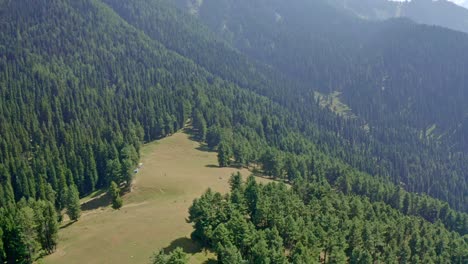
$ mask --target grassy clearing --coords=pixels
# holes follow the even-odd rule
[[[317,92],[315,92],[315,98],[319,100],[319,103],[322,108],[327,108],[338,115],[348,118],[354,119],[356,116],[352,111],[350,107],[341,101],[340,98],[341,92],[336,91],[328,95]]]
[[[178,246],[183,247],[185,251],[191,254],[191,263],[207,263],[215,257],[210,253],[201,251],[200,247],[188,239],[193,227],[185,222],[188,215],[188,209],[193,199],[199,196],[209,187],[216,191],[228,192],[228,180],[231,174],[239,170],[232,168],[216,168],[217,161],[216,153],[202,151],[199,144],[189,139],[189,135],[182,133],[177,133],[172,136],[147,145],[142,150],[142,161],[145,165],[136,176],[132,193],[124,195],[124,205],[120,210],[114,211],[109,206],[108,197],[97,192],[90,197],[83,199],[85,209],[80,220],[72,224],[65,222],[59,233],[60,242],[56,252],[43,260],[44,263],[65,263],[69,264],[84,263],[116,264],[121,263],[148,263],[150,256],[160,248],[171,250]],[[240,170],[245,177],[250,173],[246,170]],[[267,180],[259,178],[259,182]]]

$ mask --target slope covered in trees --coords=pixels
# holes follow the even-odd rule
[[[411,192],[422,192],[446,201],[460,210],[466,211],[467,164],[466,125],[467,120],[466,73],[468,59],[464,50],[468,42],[468,35],[440,28],[418,25],[404,19],[376,22],[362,20],[341,9],[336,9],[325,1],[312,1],[300,0],[289,3],[282,1],[219,1],[207,0],[195,5],[189,5],[192,13],[221,37],[249,57],[270,65],[296,82],[311,84],[313,88],[327,94],[336,91],[341,92],[341,101],[350,107],[354,117],[352,121],[343,122],[341,132],[336,123],[329,125],[328,129],[339,132],[343,140],[341,146],[333,145],[324,150],[357,168],[374,175],[378,174],[387,178]],[[312,87],[305,85],[296,90],[302,95],[310,94]],[[310,101],[304,100],[304,106],[298,114],[305,113]],[[185,10],[187,1],[181,0],[177,3]]]
[[[3,1],[0,10],[2,16],[8,23],[1,23],[2,44],[1,49],[1,146],[0,150],[1,170],[0,206],[12,208],[9,214],[2,214],[0,222],[3,233],[4,254],[0,255],[1,260],[30,262],[41,246],[34,244],[26,253],[21,250],[28,244],[25,225],[15,216],[22,206],[13,204],[22,199],[50,201],[60,211],[65,208],[69,200],[75,201],[69,211],[75,220],[80,215],[75,213],[77,192],[83,195],[99,188],[107,188],[112,181],[129,185],[132,170],[138,159],[139,147],[142,141],[149,141],[172,133],[183,126],[195,108],[205,117],[209,126],[216,125],[233,128],[233,124],[260,123],[261,116],[278,116],[285,121],[287,114],[278,106],[259,96],[242,90],[235,85],[210,74],[192,62],[168,50],[127,24],[105,5],[98,1]],[[264,144],[265,138],[252,131],[258,144]],[[28,214],[28,221],[38,221],[33,214]],[[67,193],[73,193],[74,198],[70,200]]]
[[[270,16],[271,8],[265,8],[263,0],[255,10],[241,0],[237,6],[250,20],[239,17],[240,22],[264,27],[264,35],[258,35],[255,27],[236,27],[253,30],[222,39],[196,19],[181,12],[165,1],[51,0],[0,1],[0,205],[0,261],[29,263],[38,255],[52,251],[56,242],[56,226],[64,208],[72,220],[77,220],[80,214],[78,198],[97,189],[112,187],[112,193],[117,193],[116,186],[130,187],[133,169],[138,162],[141,143],[170,135],[191,119],[199,140],[220,153],[221,165],[255,166],[269,176],[300,185],[330,185],[346,194],[354,194],[386,207],[395,215],[411,215],[411,219],[439,223],[440,228],[456,237],[468,233],[468,216],[452,208],[466,211],[466,156],[454,137],[465,138],[459,129],[449,136],[434,141],[426,132],[422,140],[414,120],[425,115],[391,116],[381,125],[378,115],[388,115],[387,108],[374,109],[381,97],[370,92],[366,98],[368,107],[359,108],[355,99],[371,85],[353,89],[377,80],[367,78],[365,68],[379,63],[384,66],[392,53],[387,53],[396,46],[369,40],[365,45],[374,51],[374,56],[363,56],[370,62],[361,64],[361,44],[354,36],[385,34],[378,30],[414,36],[416,42],[438,32],[451,40],[457,35],[461,43],[449,55],[454,58],[467,37],[442,30],[435,30],[399,21],[386,24],[370,24],[338,12],[321,2],[307,2],[303,7],[305,13],[312,7],[335,19],[332,30],[350,24],[353,30],[330,37],[322,17],[311,16],[318,26],[304,37],[300,19],[293,21],[298,28],[286,35],[288,26],[272,32],[272,25],[260,19]],[[312,88],[333,90],[341,87],[358,118],[340,117],[321,107]],[[456,114],[464,94],[447,99],[455,108],[440,108]],[[281,4],[275,24],[289,17],[284,11],[297,12]],[[395,84],[410,83],[421,72],[415,71],[408,75],[408,79],[396,79]],[[203,18],[212,12],[222,16],[222,11],[201,8],[196,10]],[[426,49],[434,54],[445,42],[441,41]],[[391,66],[383,70],[395,69],[395,77],[401,70],[398,63],[388,62]],[[269,50],[264,48],[273,36],[279,40]],[[305,45],[296,47],[287,42],[289,38]],[[412,192],[425,192],[446,202]],[[229,28],[240,25],[229,19]],[[459,57],[459,66],[463,68],[463,57]],[[417,56],[413,64],[422,63]],[[283,2],[273,1],[273,7]],[[456,85],[449,91],[459,91]],[[55,207],[58,217],[50,210]],[[439,126],[453,126],[451,122]],[[334,196],[330,201],[342,199]]]
[[[217,252],[219,263],[347,263],[423,263],[464,263],[468,256],[467,240],[455,233],[449,233],[441,224],[430,224],[418,218],[405,216],[383,203],[374,203],[356,196],[347,196],[334,191],[325,185],[310,184],[306,185],[295,185],[293,189],[288,188],[283,184],[258,184],[252,175],[245,184],[238,173],[231,177],[231,193],[226,195],[215,193],[210,190],[194,201],[189,211],[190,215],[189,220],[194,226],[192,237]]]
[[[278,145],[278,140],[267,135],[267,139],[273,140],[274,144],[281,150],[298,154],[303,154],[306,148],[317,148],[327,154],[352,150],[341,146],[350,143],[349,141],[344,141],[341,135],[336,135],[336,131],[340,126],[344,133],[355,135],[361,133],[362,138],[366,137],[358,124],[332,116],[325,111],[321,111],[316,104],[298,104],[301,100],[295,96],[308,97],[302,92],[309,87],[298,84],[292,87],[286,85],[271,75],[271,71],[266,71],[261,66],[257,68],[257,73],[264,73],[253,79],[245,69],[252,69],[252,64],[259,65],[254,60],[250,65],[249,60],[236,55],[242,59],[234,61],[207,54],[187,51],[194,47],[213,49],[212,42],[221,43],[220,48],[223,54],[237,54],[221,41],[209,34],[203,33],[208,30],[192,18],[185,16],[172,8],[166,1],[141,1],[132,2],[122,1],[107,1],[107,3],[126,19],[130,23],[140,28],[154,39],[160,40],[166,45],[191,58],[207,68],[228,79],[238,76],[249,76],[246,86],[255,91],[266,95],[297,114],[298,120],[292,123],[288,123],[289,130],[299,131],[319,146],[308,144],[300,147],[291,145],[291,139],[282,140]],[[329,165],[324,165],[323,157],[311,159],[302,160],[302,165],[294,158],[285,158],[283,154],[274,153],[256,154],[249,153],[251,146],[259,146],[248,137],[248,143],[238,137],[229,137],[220,145],[224,162],[221,164],[226,166],[231,156],[243,164],[253,161],[264,162],[265,157],[274,159],[266,163],[275,165],[275,170],[266,170],[267,174],[282,178],[283,171],[287,171],[289,180],[293,180],[299,175],[306,178],[310,175],[317,175],[323,177],[330,174],[327,170],[337,170]],[[219,129],[212,129],[207,137],[207,123],[204,116],[197,111],[194,116],[194,124],[199,130],[204,131],[200,137],[203,141],[206,137],[209,145],[214,148],[219,144]],[[182,36],[192,35],[192,41],[188,44],[176,41],[174,35],[170,35],[170,29],[177,29]],[[387,201],[393,194],[399,188],[391,187],[386,194],[378,194],[379,199]],[[368,195],[373,192],[380,193],[375,187],[365,191],[354,189],[358,193]],[[307,166],[313,167],[315,163],[321,163],[324,169],[304,169],[307,163],[312,164]],[[268,129],[264,133],[271,133],[282,134],[282,129]],[[457,230],[464,230],[465,223],[463,216],[458,222],[462,228]],[[234,74],[222,69],[229,69],[229,66],[239,70]],[[275,121],[263,118],[262,126]],[[314,124],[315,127],[304,128],[301,124]],[[329,177],[332,182],[342,174]],[[215,125],[217,123],[208,122],[208,127]],[[295,89],[299,94],[290,94]],[[268,91],[257,87],[268,87]],[[359,158],[360,153],[353,153]],[[345,158],[352,156],[349,152]],[[314,151],[309,150],[307,155]],[[442,204],[435,207],[441,208]],[[285,121],[279,121],[278,125]],[[337,127],[336,123],[342,125]],[[160,26],[169,24],[170,26]],[[416,209],[420,205],[415,205]],[[268,77],[267,81],[264,76]]]

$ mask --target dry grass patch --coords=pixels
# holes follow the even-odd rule
[[[44,259],[44,263],[65,263],[69,264],[80,263],[118,264],[123,263],[148,263],[151,254],[162,247],[169,250],[181,245],[191,256],[191,263],[205,263],[214,256],[208,252],[202,252],[200,248],[188,238],[193,228],[185,222],[188,215],[188,209],[194,198],[198,197],[209,187],[216,191],[227,192],[229,188],[228,181],[230,174],[239,170],[232,168],[216,168],[217,161],[216,153],[199,150],[200,144],[189,139],[189,135],[182,133],[177,133],[172,136],[144,146],[142,156],[143,167],[136,176],[132,192],[124,196],[124,206],[119,210],[115,211],[106,205],[105,197],[97,193],[93,199],[86,198],[82,200],[88,204],[96,203],[83,212],[81,219],[76,223],[69,225],[65,222],[59,233],[60,241],[56,252]],[[250,173],[245,169],[241,171],[245,177]]]

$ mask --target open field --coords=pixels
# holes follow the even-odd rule
[[[201,151],[199,143],[189,139],[189,135],[184,133],[177,133],[172,136],[144,146],[142,156],[143,167],[136,176],[132,192],[124,196],[124,206],[119,210],[114,210],[109,207],[106,197],[97,195],[94,199],[84,198],[85,208],[79,221],[70,225],[65,222],[59,233],[59,244],[56,252],[43,260],[44,263],[65,263],[69,264],[82,263],[116,264],[121,263],[148,263],[151,254],[161,248],[169,250],[179,246],[183,247],[187,252],[192,253],[191,263],[203,263],[214,256],[201,252],[200,248],[188,238],[193,228],[185,222],[188,215],[188,209],[194,198],[198,197],[209,187],[216,191],[227,192],[229,188],[228,181],[230,174],[239,170],[232,168],[217,168],[217,162],[216,153]],[[241,170],[244,176],[250,175],[247,170]]]

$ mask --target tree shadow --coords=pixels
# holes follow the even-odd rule
[[[205,165],[205,167],[210,168],[232,168],[240,170],[245,168],[247,168],[243,166],[238,164],[232,164],[228,166],[224,167],[221,167],[217,165],[212,164],[209,164]]]
[[[182,131],[188,135],[190,140],[198,142],[200,145],[195,149],[204,152],[217,152],[208,147],[208,145],[202,142],[197,133],[197,132],[198,131],[191,127],[185,127]]]
[[[84,211],[94,210],[102,207],[106,207],[110,205],[111,203],[111,198],[108,192],[105,192],[100,195],[95,197],[92,199],[81,205],[81,210]]]
[[[188,135],[189,135],[189,139],[193,141],[200,141],[200,139],[197,133],[197,130],[196,130],[192,127],[189,126],[184,128],[183,129],[182,131]]]
[[[68,223],[60,227],[59,229],[64,229],[70,226],[76,222],[77,221],[69,221]]]
[[[163,249],[165,253],[169,253],[179,247],[182,248],[185,253],[193,254],[201,252],[203,248],[200,245],[189,238],[185,237],[181,237],[171,242],[168,246]]]
[[[206,257],[209,253],[209,251],[201,246],[200,244],[194,241],[187,237],[182,237],[177,239],[176,239],[170,243],[167,247],[163,248],[163,250],[166,254],[171,252],[177,248],[181,248],[185,253],[190,254],[204,253]],[[213,264],[218,263],[217,260],[210,257],[210,258],[203,262],[203,264]]]
[[[201,145],[197,147],[196,150],[204,152],[216,152],[216,151],[209,148],[206,144],[202,143],[199,144]]]

